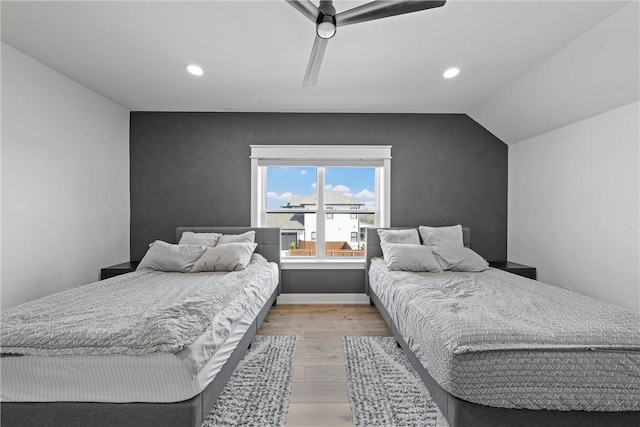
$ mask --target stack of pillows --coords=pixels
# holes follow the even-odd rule
[[[249,231],[238,235],[225,235],[217,233],[206,233],[184,232],[178,244],[171,244],[158,240],[151,244],[146,254],[136,270],[152,270],[170,272],[193,272],[239,271],[246,268],[257,246],[255,242],[255,231]]]
[[[417,229],[388,230],[382,229],[377,229],[385,261],[390,271],[436,272],[448,271],[476,272],[483,271],[489,268],[488,262],[472,250],[464,246],[462,229],[461,225],[446,227],[435,227],[421,226]]]

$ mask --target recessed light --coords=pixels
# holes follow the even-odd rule
[[[186,66],[187,71],[193,75],[198,76],[202,76],[204,73],[202,68],[194,64],[191,64]]]
[[[443,73],[443,77],[448,79],[456,76],[460,73],[460,69],[458,68],[453,67],[448,69]]]

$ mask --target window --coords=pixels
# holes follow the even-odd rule
[[[390,146],[251,146],[252,176],[252,226],[272,226],[281,228],[283,257],[311,259],[342,257],[364,258],[366,228],[389,226],[390,150]]]
[[[326,219],[333,219],[333,213],[327,213],[326,215]],[[335,209],[333,207],[329,206],[326,207],[327,210],[330,210]]]

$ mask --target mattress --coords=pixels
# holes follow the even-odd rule
[[[52,356],[27,355],[2,358],[2,376],[1,401],[29,401],[33,402],[62,401],[91,402],[147,402],[166,403],[187,400],[201,392],[213,380],[248,329],[253,326],[253,322],[267,300],[279,284],[277,264],[262,261],[261,274],[254,275],[215,317],[213,321],[189,345],[177,352],[152,352],[138,355],[116,354],[64,354]],[[124,275],[109,280],[128,280]]]
[[[370,286],[387,310],[398,330],[424,367],[443,389],[464,400],[488,406],[507,408],[596,411],[640,411],[640,315],[575,293],[495,269],[479,273],[414,273],[389,271],[383,259],[372,259],[369,273]]]

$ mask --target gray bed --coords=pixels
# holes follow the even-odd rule
[[[280,286],[280,281],[257,315],[211,383],[199,394],[187,400],[169,403],[136,403],[52,402],[3,402],[1,406],[3,426],[25,427],[30,426],[59,426],[63,427],[82,426],[133,426],[174,427],[187,426],[200,427],[254,337],[272,305],[275,305]],[[202,232],[212,232],[226,234],[240,234],[251,230],[255,231],[255,241],[258,245],[255,251],[269,261],[280,265],[280,230],[275,228],[232,227],[178,227],[176,231],[176,242],[185,231]]]
[[[389,303],[388,295],[381,296],[377,294],[375,289],[383,290],[380,284],[379,261],[374,259],[383,256],[377,229],[368,229],[367,234],[367,291],[372,302],[378,309],[392,331],[394,336],[421,377],[436,402],[448,421],[451,427],[549,426],[640,426],[640,412],[636,410],[608,411],[525,409],[503,405],[478,404],[458,397],[445,389],[441,383],[451,390],[450,383],[442,380],[442,373],[430,366],[432,373],[425,367],[425,348],[432,349],[423,341],[419,341],[424,336],[432,333],[411,332],[407,325],[411,321],[407,315],[397,314],[412,312],[406,303],[400,308],[396,307],[399,302]],[[421,325],[429,325],[437,329],[446,331],[441,336],[451,334],[446,323],[428,307],[424,311]],[[494,276],[506,283],[510,281],[516,286],[519,280],[530,281],[516,276],[509,277],[509,273],[491,270],[485,274]],[[637,398],[640,394],[638,383],[638,373],[631,370],[627,374],[634,377],[631,395],[631,406],[637,406]],[[636,364],[640,353],[637,349],[627,354],[632,364]],[[465,246],[470,247],[470,230],[466,228],[463,231]],[[372,290],[369,276],[372,272],[376,284]],[[436,355],[430,355],[434,360],[447,352],[443,350]],[[492,358],[500,352],[487,351]],[[555,353],[564,358],[561,350]],[[450,365],[455,367],[455,362],[451,361]],[[402,279],[403,275],[393,276]],[[399,318],[401,327],[396,324]],[[533,282],[523,284],[531,286]],[[441,379],[440,383],[433,377]],[[440,336],[437,332],[433,336]]]

